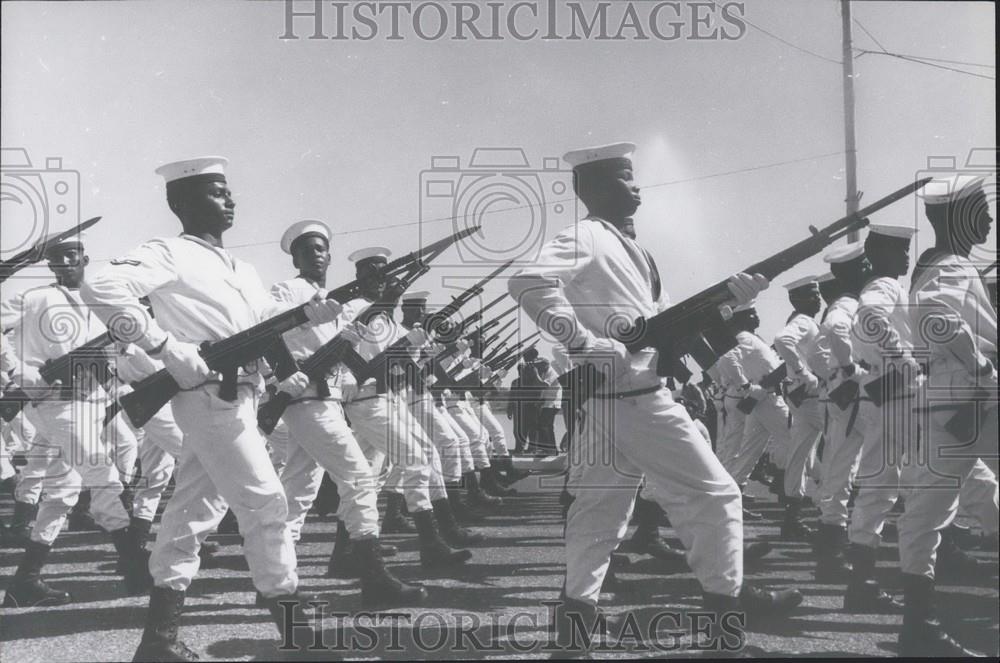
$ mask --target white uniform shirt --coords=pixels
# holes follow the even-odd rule
[[[776,353],[757,335],[747,331],[741,331],[736,336],[738,345],[720,358],[719,363],[720,371],[729,385],[740,386],[749,383],[757,384],[766,376],[775,370],[781,363]]]
[[[860,293],[858,307],[852,326],[853,352],[856,359],[862,360],[869,364],[869,373],[873,375],[881,374],[887,358],[909,355],[913,347],[906,293],[902,285],[896,278],[880,277],[869,282]]]
[[[186,234],[178,237],[154,239],[146,242],[123,258],[115,260],[86,280],[80,293],[106,323],[112,319],[116,338],[131,341],[147,350],[157,347],[165,338],[165,329],[181,341],[193,343],[222,340],[280,313],[290,307],[277,302],[268,295],[255,270],[250,264],[235,258],[228,251]],[[154,320],[136,300],[147,295],[157,316]]]
[[[909,299],[913,329],[925,330],[926,341],[919,341],[930,357],[929,376],[931,384],[942,384],[939,375],[956,374],[944,380],[964,387],[977,383],[972,376],[987,358],[997,361],[997,315],[987,290],[974,264],[967,259],[952,254],[942,257],[916,275]]]
[[[317,325],[300,326],[284,333],[283,338],[289,351],[295,360],[300,362],[312,356],[317,350],[335,337],[351,322],[353,316],[360,312],[368,303],[359,305],[345,306],[340,316],[334,321]],[[289,309],[309,302],[318,293],[326,293],[324,289],[300,277],[297,277],[273,284],[270,295],[277,301],[283,302]],[[340,400],[344,386],[357,384],[353,374],[344,364],[337,364],[328,374],[327,385],[331,398]],[[302,398],[317,397],[315,384],[310,386]]]
[[[104,333],[106,328],[97,315],[82,300],[79,292],[55,284],[29,289],[0,305],[0,327],[13,332],[5,338],[5,343],[10,343],[14,355],[24,364],[39,369],[46,361],[56,359]],[[33,384],[22,386],[41,387],[45,385]]]
[[[667,307],[664,295],[654,300],[652,290],[653,274],[649,260],[636,242],[624,236],[612,226],[594,218],[586,218],[565,229],[543,246],[534,265],[521,269],[508,283],[510,293],[542,330],[567,331],[557,341],[566,347],[593,347],[596,339],[610,339],[612,331],[625,323],[631,324],[638,317],[651,317]],[[656,350],[648,348],[628,356],[629,370],[620,373],[616,380],[621,390],[639,389],[657,384],[661,381],[656,372]],[[557,317],[566,317],[574,323],[569,325]]]
[[[827,373],[827,357],[818,349],[819,328],[814,319],[807,315],[797,312],[774,339],[774,345],[778,354],[786,364],[789,375],[798,374],[805,368],[819,377],[825,377]]]
[[[817,343],[819,352],[827,354],[828,377],[832,376],[839,368],[853,364],[853,347],[851,335],[853,320],[858,308],[858,299],[848,295],[843,295],[829,305],[825,317],[820,325],[820,332]]]

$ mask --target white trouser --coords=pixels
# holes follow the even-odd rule
[[[476,416],[465,406],[463,406],[463,401],[449,403],[448,412],[470,441],[470,450],[474,468],[478,470],[490,467],[489,456],[487,449],[489,441],[488,435]]]
[[[886,519],[899,497],[900,473],[905,457],[915,445],[918,433],[917,421],[912,412],[913,401],[907,399],[887,401],[880,408],[868,400],[861,400],[859,419],[863,420],[864,436],[856,479],[858,490],[848,529],[848,536],[851,543],[877,548],[881,542],[881,533]]]
[[[772,392],[765,392],[760,398],[753,410],[746,417],[743,429],[743,436],[739,449],[729,465],[730,473],[739,485],[743,485],[747,482],[752,471],[767,447],[769,440],[773,440],[772,453],[774,462],[783,470],[787,466],[788,450],[791,445],[791,438],[788,426],[788,409],[783,399]]]
[[[17,484],[15,488],[15,500],[30,504],[38,504],[42,495],[44,483],[51,463],[62,455],[60,447],[49,442],[41,435],[36,433],[32,437],[31,445],[25,452],[26,464],[20,468]],[[31,425],[26,416],[25,423]],[[34,425],[30,430],[35,431]]]
[[[459,466],[460,476],[475,469],[471,448],[471,441],[464,431],[461,425],[453,418],[445,405],[439,403],[435,405],[435,411],[440,415],[440,419],[435,419],[435,422],[439,420],[449,428],[458,441],[459,445]]]
[[[462,440],[457,436],[442,409],[436,408],[430,394],[426,394],[411,401],[411,408],[414,416],[424,430],[430,437],[433,444],[437,451],[441,467],[441,474],[445,483],[456,483],[461,479],[462,471]],[[469,454],[469,462],[471,465],[471,454]]]
[[[4,466],[3,470],[0,474],[0,479],[6,479],[14,475],[16,471],[13,465],[13,455],[18,452],[27,452],[33,446],[36,435],[35,429],[21,412],[8,423],[0,421],[2,428],[0,459]],[[36,494],[31,503],[37,502],[38,496]]]
[[[139,443],[136,435],[126,421],[127,417],[123,412],[119,412],[103,429],[101,434],[117,466],[121,482],[125,485],[131,484],[135,477],[136,471],[136,461],[138,457]]]
[[[58,454],[49,457],[44,480],[45,498],[41,501],[31,537],[35,541],[51,545],[57,537],[69,512],[76,503],[82,486],[91,489],[91,511],[95,521],[103,530],[112,531],[126,527],[129,523],[129,517],[119,498],[122,488],[117,467],[101,434],[105,405],[103,400],[75,401],[50,401],[33,403],[26,408],[27,415],[37,429],[40,436],[58,448]]]
[[[998,503],[998,482],[996,474],[987,465],[982,459],[978,459],[961,487],[959,502],[959,510],[974,517],[987,536],[995,536],[1000,528],[1000,503]]]
[[[687,560],[705,591],[736,597],[743,581],[741,493],[695,427],[684,407],[674,401],[666,388],[653,393],[622,399],[591,399],[585,406],[586,416],[578,447],[588,447],[580,478],[574,486],[575,497],[567,517],[565,551],[567,559],[566,596],[596,605],[612,552],[625,534],[639,483],[645,475],[644,497],[656,502],[666,511],[687,552]]]
[[[788,497],[801,498],[806,494],[807,479],[816,463],[816,451],[823,433],[824,409],[817,396],[811,395],[796,408],[792,407],[792,426],[790,432],[791,446],[785,469],[785,493]]]
[[[389,463],[400,468],[402,475],[403,490],[408,510],[413,513],[432,509],[429,492],[432,471],[431,462],[423,450],[422,441],[413,436],[413,426],[407,422],[400,409],[390,404],[390,398],[397,398],[388,394],[374,396],[374,386],[367,386],[358,392],[358,397],[344,401],[344,408],[356,434],[362,443],[383,454]],[[408,407],[403,409],[408,415]]]
[[[143,428],[137,431],[141,437],[139,448],[139,457],[142,469],[142,477],[136,487],[133,502],[133,516],[141,519],[153,521],[163,494],[174,472],[183,444],[183,434],[174,419],[172,406],[168,403],[147,421]]]
[[[185,591],[199,568],[199,550],[202,542],[218,525],[228,504],[236,515],[244,541],[243,548],[255,586],[266,598],[295,593],[298,584],[295,549],[287,522],[287,505],[280,481],[272,465],[256,421],[257,397],[252,387],[244,384],[238,387],[236,400],[231,402],[218,398],[218,385],[208,384],[193,390],[180,392],[172,401],[175,418],[183,433],[184,441],[177,474],[175,492],[167,504],[150,561],[150,570],[156,585]]]
[[[734,461],[740,450],[747,415],[735,407],[740,397],[726,395],[722,401],[724,407],[719,410],[720,424],[717,434],[716,455],[732,475]]]
[[[289,451],[288,447],[289,443],[289,434],[287,425],[282,417],[279,421],[271,433],[265,435],[269,455],[273,466],[280,474],[282,469],[287,461]]]
[[[860,418],[860,409],[849,432],[848,427],[855,405],[849,405],[846,410],[842,410],[835,404],[830,401],[827,405],[828,421],[828,428],[820,471],[819,499],[820,521],[825,524],[846,527],[849,519],[848,502],[859,464],[862,445],[864,441],[864,424]]]
[[[940,531],[952,522],[957,512],[961,492],[980,458],[996,465],[998,450],[998,422],[996,400],[991,407],[980,408],[977,418],[978,436],[965,440],[958,439],[946,430],[945,423],[955,414],[954,410],[935,410],[922,419],[922,429],[925,433],[920,462],[911,462],[905,467],[901,481],[906,508],[898,523],[901,572],[933,578],[937,549],[940,543]]]
[[[310,399],[291,404],[283,415],[289,430],[288,454],[282,478],[289,504],[289,521],[296,539],[318,492],[324,471],[329,474],[336,485],[340,500],[338,514],[353,539],[377,537],[379,533],[376,477],[353,432],[346,422],[341,402],[330,399]]]
[[[505,434],[501,424],[493,413],[489,402],[485,401],[481,402],[475,400],[471,405],[472,411],[479,419],[488,436],[490,444],[490,452],[492,456],[505,456],[509,455]]]
[[[390,407],[398,426],[408,429],[413,439],[417,441],[424,455],[428,460],[430,468],[430,478],[428,486],[428,493],[432,502],[447,498],[441,459],[437,449],[405,400],[405,394],[398,394],[390,402]],[[405,494],[403,469],[395,465],[391,470],[386,482],[388,488],[398,493]]]

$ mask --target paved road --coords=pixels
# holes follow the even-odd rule
[[[347,650],[325,653],[318,658],[488,658],[548,656],[542,650],[522,651],[533,641],[545,643],[546,611],[540,602],[557,599],[562,580],[562,522],[555,490],[533,477],[518,484],[519,491],[482,529],[490,538],[490,545],[477,548],[472,562],[454,577],[425,577],[420,570],[413,536],[389,535],[385,539],[400,546],[400,554],[389,561],[391,569],[405,579],[421,579],[432,595],[424,609],[393,617],[391,613],[364,614],[356,581],[327,579],[322,576],[334,535],[334,523],[311,516],[298,549],[302,584],[331,601],[325,625],[328,631],[326,646]],[[46,574],[53,584],[72,592],[78,602],[61,608],[4,610],[0,624],[0,657],[5,661],[108,661],[130,659],[140,637],[146,598],[127,598],[112,568],[113,546],[99,533],[66,533],[60,539]],[[764,505],[765,521],[748,527],[749,537],[772,541],[776,550],[756,568],[748,569],[748,577],[768,586],[796,586],[805,593],[805,602],[790,620],[749,624],[749,643],[775,656],[802,655],[867,657],[893,655],[899,617],[843,614],[839,587],[813,582],[811,552],[805,544],[777,542],[777,504]],[[183,639],[208,659],[267,660],[278,655],[276,633],[266,614],[253,606],[254,590],[246,571],[223,568],[204,569],[191,588],[182,627]],[[649,622],[659,625],[656,645],[667,648],[674,642],[667,632],[688,630],[690,621],[675,621],[671,613],[698,609],[699,589],[690,572],[677,572],[654,560],[631,555],[632,564],[620,573],[627,591],[606,595],[604,602],[610,614],[625,620],[631,611],[647,646]],[[943,617],[968,644],[995,654],[998,650],[997,554],[975,553],[991,562],[991,574],[977,586],[942,586]],[[877,573],[889,589],[898,588],[895,545],[885,544]],[[665,656],[664,652],[622,638],[623,649],[603,653],[611,658]],[[0,556],[0,576],[10,578],[17,554],[5,549]],[[229,563],[241,559],[238,538],[227,537],[223,550]],[[9,512],[9,502],[0,506],[5,518]],[[762,486],[756,486],[757,495],[767,495]],[[489,649],[477,652],[475,641]]]

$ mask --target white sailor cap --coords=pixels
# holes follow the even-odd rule
[[[353,252],[347,257],[349,261],[357,263],[367,260],[378,259],[387,261],[391,254],[390,249],[383,247],[375,246],[360,249]]]
[[[567,152],[562,158],[573,168],[592,163],[609,160],[630,160],[632,154],[636,148],[636,144],[629,142],[620,142],[605,145],[583,148]]]
[[[918,192],[918,196],[922,197],[926,205],[937,205],[953,203],[983,191],[986,177],[981,174],[955,173],[937,177],[928,183]]]
[[[853,243],[836,247],[823,256],[824,261],[831,264],[842,264],[859,258],[864,255],[864,245],[860,242]]]
[[[408,302],[426,302],[430,294],[430,292],[426,290],[417,290],[419,291],[406,292],[401,298],[401,300],[404,304]]]
[[[283,234],[280,243],[281,249],[286,253],[291,254],[292,250],[292,246],[296,240],[303,236],[312,235],[323,237],[329,245],[331,233],[327,225],[321,221],[315,220],[302,220],[291,225]]]
[[[55,239],[59,233],[52,233],[37,244],[44,247],[43,251],[45,256],[47,256],[60,250],[71,248],[83,248],[87,236],[85,232],[81,232],[63,238],[58,240]]]
[[[733,307],[732,311],[735,313],[750,310],[756,308],[756,298],[744,304]]]
[[[155,169],[156,174],[163,176],[168,184],[172,182],[192,177],[203,177],[210,180],[225,181],[225,168],[228,163],[228,159],[221,156],[203,156],[164,164]]]
[[[882,236],[894,238],[910,240],[917,231],[913,226],[885,224],[875,224],[873,223],[868,225],[870,233]]]
[[[784,285],[785,288],[791,293],[800,289],[816,290],[818,286],[818,277],[814,276],[806,276]]]

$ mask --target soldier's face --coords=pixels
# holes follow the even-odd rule
[[[225,182],[213,181],[193,183],[190,195],[183,201],[183,209],[186,219],[197,223],[202,231],[214,233],[219,233],[233,226],[235,202],[232,197],[232,193]]]
[[[808,295],[797,300],[797,308],[808,315],[815,316],[820,310],[822,306],[822,300],[819,291]]]
[[[967,216],[968,220],[970,238],[974,244],[981,244],[987,241],[992,226],[993,220],[990,214],[987,196],[982,191],[971,196],[969,200],[963,207],[968,206],[970,212]]]
[[[402,307],[403,317],[403,323],[406,324],[418,323],[422,321],[426,315],[426,306],[422,303],[417,304],[409,303],[405,303]]]
[[[357,272],[357,278],[359,278],[362,294],[369,299],[374,300],[381,298],[385,290],[386,284],[386,279],[383,269],[386,265],[386,261],[366,261],[363,265],[359,266]]]
[[[639,187],[635,183],[632,169],[623,167],[614,171],[608,185],[609,205],[626,217],[633,215],[641,204],[641,199]]]
[[[89,264],[89,257],[86,256],[82,247],[68,247],[52,251],[47,258],[49,268],[55,274],[57,282],[67,287],[78,287],[82,282],[87,264]]]
[[[325,275],[330,263],[330,256],[329,245],[325,238],[313,235],[296,240],[293,258],[295,267],[299,269],[301,274],[309,278],[320,278]]]

